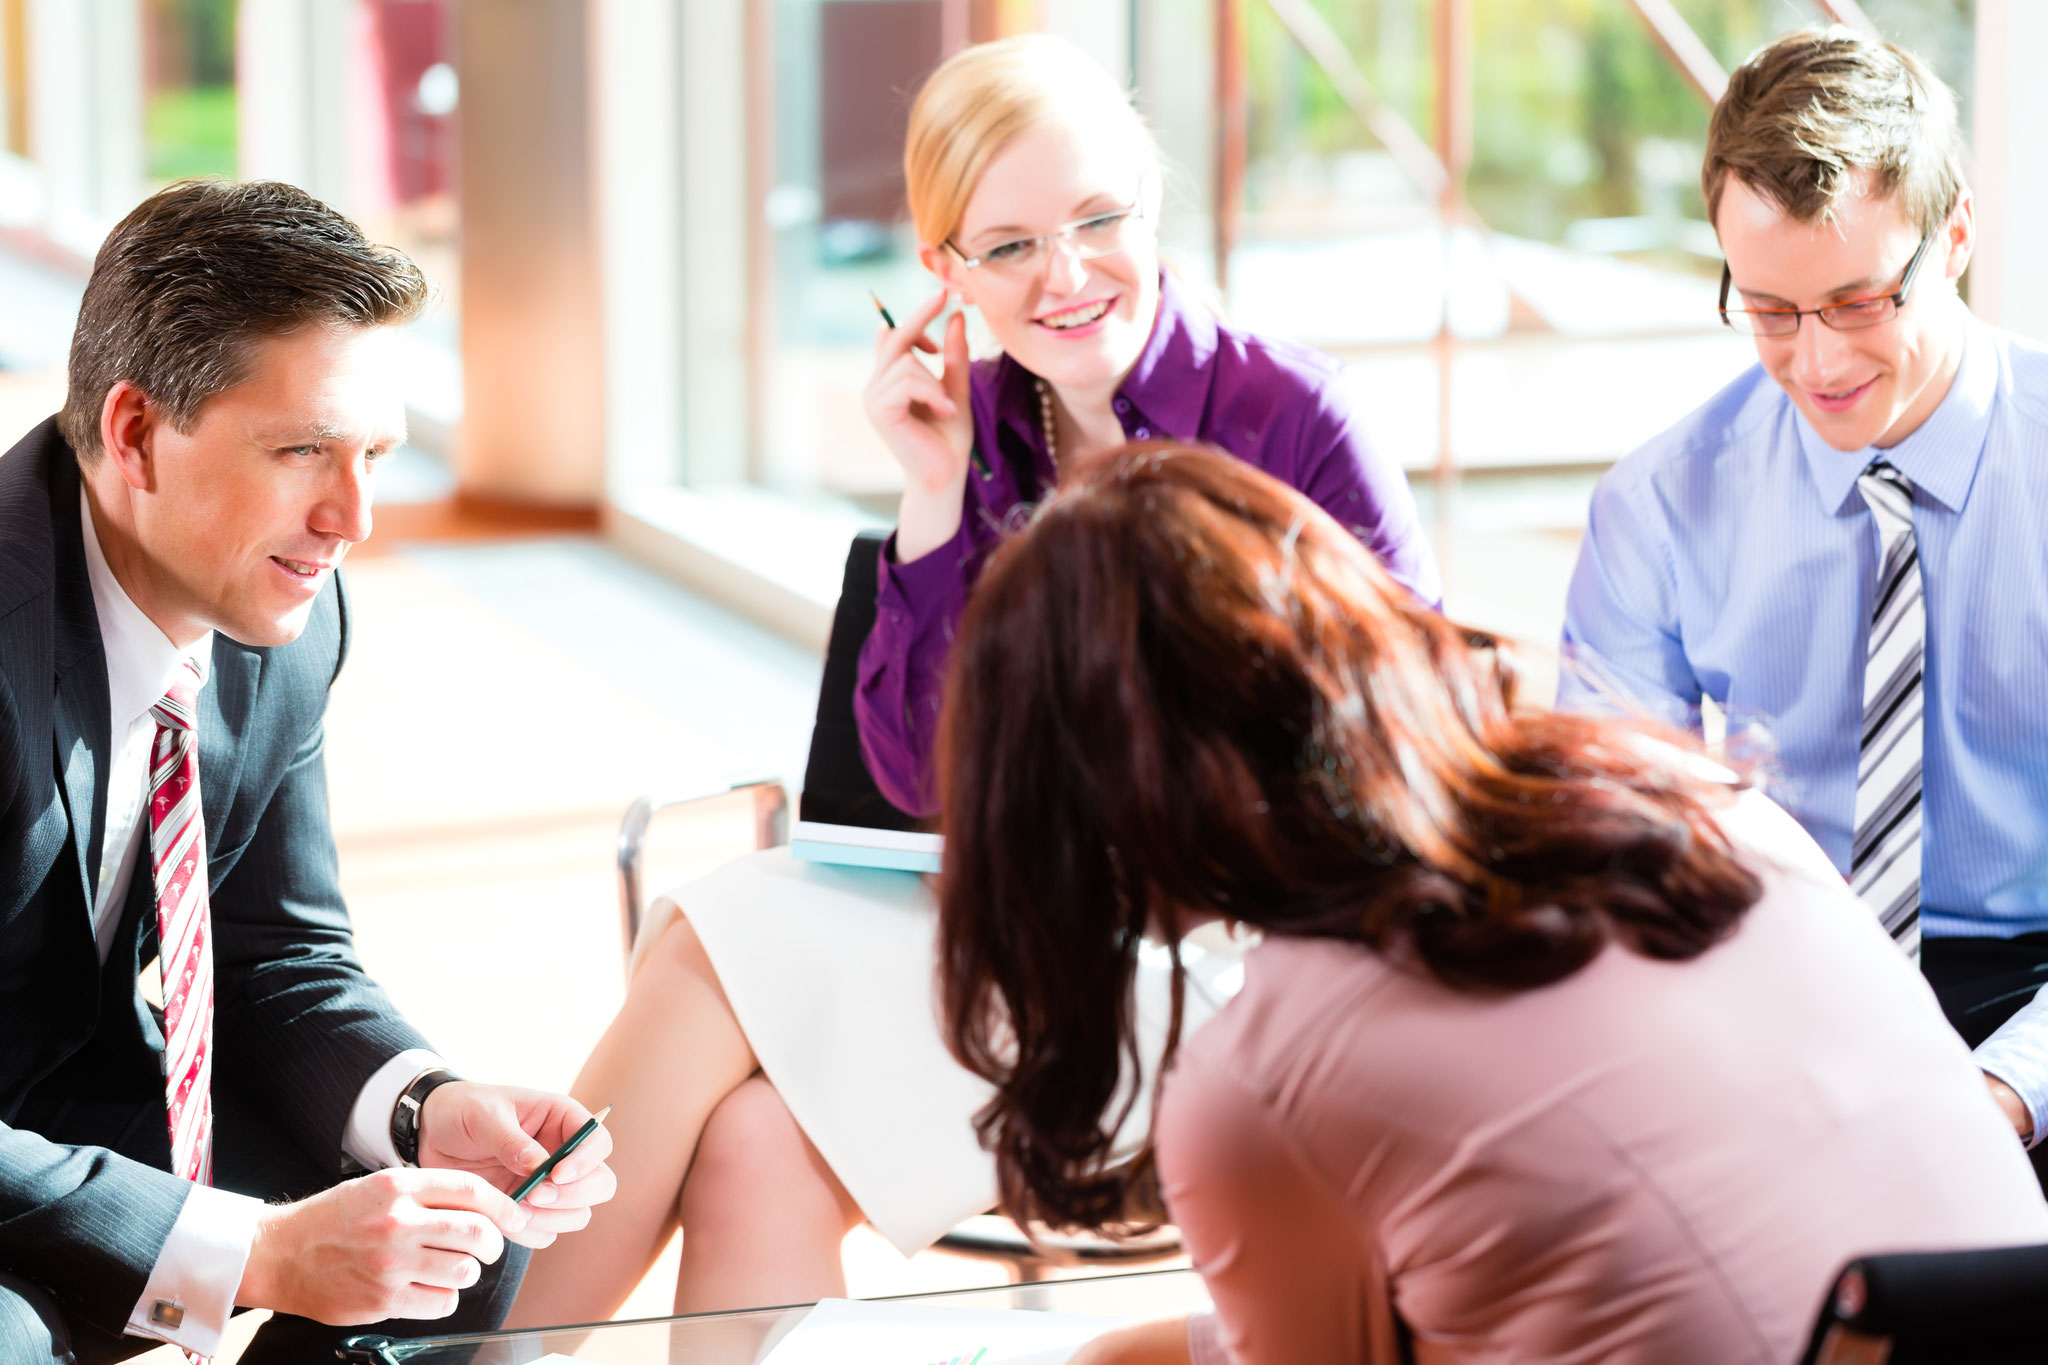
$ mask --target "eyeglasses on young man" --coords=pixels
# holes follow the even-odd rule
[[[1739,332],[1770,338],[1783,338],[1795,335],[1804,316],[1813,315],[1834,331],[1864,330],[1888,322],[1904,307],[1922,259],[1934,233],[1925,234],[1904,271],[1896,291],[1839,302],[1814,309],[1770,308],[1728,308],[1732,277],[1725,261],[1720,290],[1719,311],[1724,324]]]

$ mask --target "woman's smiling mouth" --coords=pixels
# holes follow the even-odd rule
[[[1078,330],[1089,326],[1105,317],[1116,301],[1115,296],[1094,300],[1040,316],[1033,320],[1038,324],[1051,330],[1064,332]]]

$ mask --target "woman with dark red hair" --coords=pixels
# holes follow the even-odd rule
[[[1859,1252],[2048,1241],[2048,1218],[2024,1155],[1926,987],[1794,821],[1679,735],[1515,706],[1512,666],[1497,645],[1418,606],[1339,525],[1301,495],[1229,456],[1179,448],[1127,451],[1070,478],[992,562],[968,607],[949,680],[940,771],[946,839],[940,966],[951,1048],[997,1092],[978,1120],[1011,1213],[1060,1225],[1111,1226],[1157,1184],[1216,1301],[1213,1316],[1129,1328],[1093,1343],[1076,1362],[1229,1361],[1250,1365],[1412,1360],[1783,1361],[1795,1357],[1833,1271]],[[1220,918],[1263,933],[1237,999],[1169,1055],[1149,1161],[1112,1163],[1111,1141],[1138,1094],[1132,988],[1142,937],[1173,945],[1195,924]]]

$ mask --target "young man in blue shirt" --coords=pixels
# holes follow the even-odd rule
[[[2048,350],[1975,320],[1957,292],[1976,236],[1951,92],[1911,53],[1841,28],[1793,33],[1766,47],[1735,73],[1711,124],[1702,187],[1726,260],[1722,306],[1728,324],[1754,337],[1759,364],[1601,479],[1569,595],[1562,706],[1636,706],[1697,729],[1706,697],[1725,713],[1732,750],[1767,756],[1773,794],[1802,822],[1905,951],[1916,952],[1951,1021],[1973,1048],[1994,1097],[2031,1147],[2048,1121],[2048,998],[2034,999],[2048,972],[2048,598]]]

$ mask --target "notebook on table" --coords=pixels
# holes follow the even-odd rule
[[[798,819],[791,832],[790,853],[800,860],[848,866],[882,868],[934,874],[940,870],[943,838],[936,834]]]

